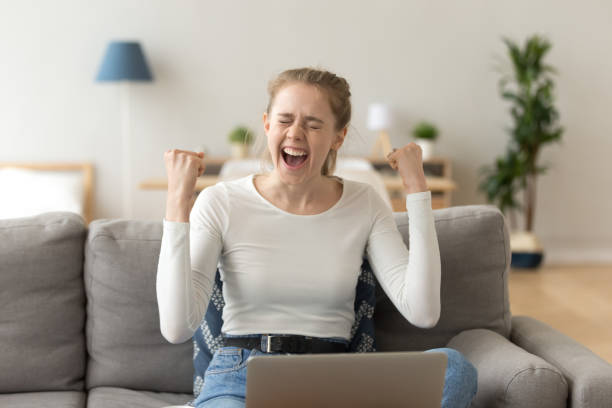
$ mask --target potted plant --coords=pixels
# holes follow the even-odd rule
[[[559,116],[554,104],[553,92],[554,83],[550,75],[557,72],[553,67],[544,63],[543,59],[551,46],[549,41],[536,34],[527,39],[522,49],[515,43],[508,39],[504,39],[512,66],[512,73],[503,75],[499,82],[499,90],[502,98],[511,102],[512,127],[508,129],[511,139],[505,154],[497,158],[493,166],[484,166],[479,170],[483,178],[478,188],[485,193],[489,202],[495,202],[502,212],[509,215],[511,227],[512,268],[538,268],[543,258],[543,249],[533,231],[535,212],[537,175],[546,173],[547,167],[538,165],[538,155],[545,144],[561,140],[563,129],[558,123]],[[525,224],[523,230],[518,230],[514,210],[522,212]],[[521,190],[523,194],[522,202],[517,201],[515,197]]]
[[[438,136],[438,131],[436,127],[431,123],[426,121],[421,121],[413,128],[412,133],[415,139],[415,143],[421,147],[422,151],[422,159],[426,160],[434,156],[434,152],[435,142]]]
[[[232,157],[238,159],[248,157],[248,150],[250,145],[253,141],[253,133],[250,129],[245,126],[240,125],[236,127],[229,133],[228,137],[231,147]]]

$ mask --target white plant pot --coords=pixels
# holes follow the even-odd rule
[[[539,267],[543,260],[544,252],[542,245],[535,234],[527,231],[515,231],[510,233],[510,244],[512,255],[512,259],[511,266],[514,268],[535,269]]]
[[[421,147],[422,153],[422,158],[423,160],[427,160],[433,157],[434,155],[435,142],[431,140],[427,139],[425,139],[416,138],[415,143]]]
[[[510,244],[512,252],[537,252],[543,249],[541,244],[539,240],[536,235],[530,232],[526,231],[514,231],[510,233]]]
[[[231,143],[231,154],[232,158],[237,159],[242,159],[248,157],[248,150],[249,146],[247,144],[239,143]]]

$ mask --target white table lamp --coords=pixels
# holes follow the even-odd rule
[[[371,153],[372,158],[378,158],[382,150],[382,157],[385,158],[392,150],[392,148],[388,134],[388,130],[391,126],[392,122],[392,115],[390,107],[388,105],[380,103],[369,104],[367,120],[367,128],[370,130],[377,131],[379,135]]]

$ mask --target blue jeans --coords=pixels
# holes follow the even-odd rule
[[[198,397],[194,402],[194,408],[245,408],[247,366],[249,357],[257,355],[277,355],[282,353],[276,352],[267,353],[256,349],[249,349],[231,346],[217,349],[214,354],[205,373],[204,384]],[[465,408],[470,406],[471,402],[477,391],[477,372],[473,365],[458,351],[448,348],[429,349],[425,352],[444,352],[448,358],[442,402],[442,408]],[[337,338],[325,338],[330,341],[347,341]],[[253,337],[258,335],[249,335],[247,336],[227,336],[230,337]]]

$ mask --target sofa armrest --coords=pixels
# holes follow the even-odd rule
[[[568,392],[568,386],[561,372],[543,359],[524,350],[497,333],[487,329],[474,329],[461,332],[450,340],[447,346],[460,352],[476,367],[478,374],[478,391],[472,403],[472,407],[494,407],[501,406],[505,407],[538,408],[552,407],[565,408]]]
[[[574,340],[542,322],[527,316],[513,316],[512,321],[511,341],[531,353],[539,356],[555,366],[561,371],[568,382],[572,408],[580,408],[609,406],[612,396],[612,366],[587,348]]]

